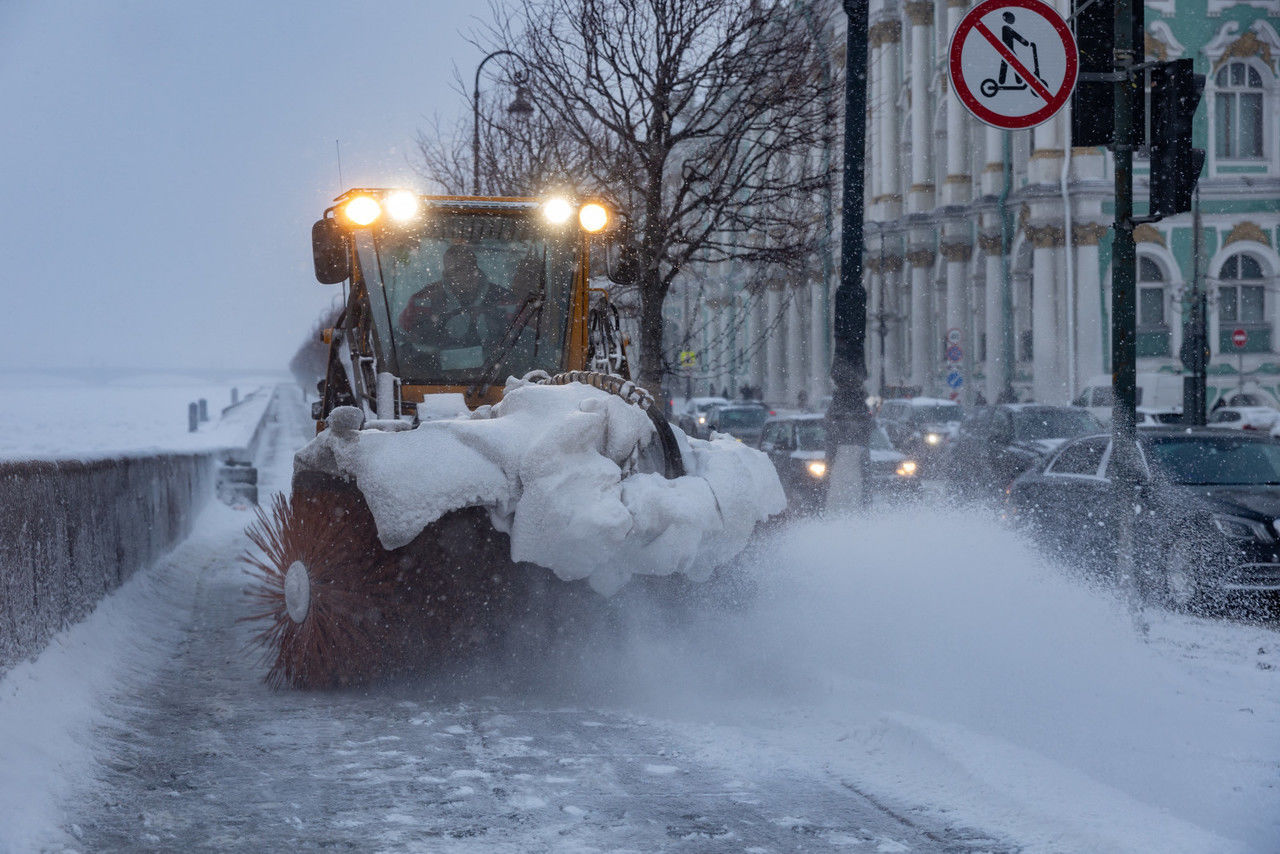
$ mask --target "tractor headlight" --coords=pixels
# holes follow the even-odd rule
[[[901,462],[896,471],[897,476],[910,477],[915,476],[917,469],[917,465],[914,461],[906,460]]]
[[[813,460],[808,463],[806,467],[811,476],[818,478],[824,477],[827,469],[826,462],[819,460]]]
[[[420,205],[417,195],[407,190],[396,190],[385,197],[384,204],[389,215],[397,221],[404,222],[412,219],[417,215]]]
[[[349,221],[358,226],[368,226],[378,219],[382,212],[381,205],[373,197],[362,195],[351,199],[343,207],[343,214]]]
[[[706,415],[699,415],[697,421],[699,425],[705,425],[706,421]]]
[[[582,206],[579,212],[579,223],[584,230],[591,233],[599,232],[607,225],[609,218],[608,212],[605,207],[597,203],[589,203]]]
[[[542,213],[547,222],[553,225],[561,225],[568,221],[572,215],[573,210],[569,200],[562,198],[551,198],[542,205]]]
[[[925,435],[924,438],[926,443],[931,446],[936,446],[940,444],[942,440],[941,434],[930,432]]]

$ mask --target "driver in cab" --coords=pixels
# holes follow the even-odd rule
[[[466,245],[454,244],[444,252],[442,277],[414,294],[400,315],[398,324],[426,352],[436,355],[441,370],[449,371],[481,367],[484,363],[485,350],[501,341],[514,307],[506,290],[487,279],[477,262],[474,251]]]

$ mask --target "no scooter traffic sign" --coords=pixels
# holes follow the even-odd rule
[[[1078,68],[1078,51],[1069,27],[1059,14],[1040,0],[985,0],[966,14],[953,34],[949,52],[949,70],[953,91],[965,107],[980,121],[998,128],[1012,130],[1030,128],[1048,121],[1067,103],[1076,83]]]

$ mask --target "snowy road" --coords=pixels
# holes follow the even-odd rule
[[[183,546],[110,596],[89,619],[63,633],[37,661],[18,666],[0,681],[0,851],[54,850],[709,851],[1269,852],[1280,848],[1280,636],[1275,629],[1152,613],[1150,638],[1143,642],[1114,600],[1043,566],[1017,539],[980,516],[931,514],[788,524],[747,561],[760,590],[752,606],[674,625],[644,614],[562,660],[537,668],[470,661],[451,669],[348,692],[271,692],[248,642],[241,553],[247,515],[215,505]],[[261,466],[265,494],[287,483],[292,452],[311,432],[300,404],[280,409]]]
[[[807,774],[761,764],[748,774],[701,760],[680,733],[644,716],[583,702],[559,689],[533,685],[513,674],[455,674],[344,693],[272,692],[261,683],[262,669],[245,651],[251,628],[235,621],[244,614],[241,517],[217,508],[218,521],[169,559],[163,598],[172,608],[153,628],[154,639],[177,645],[159,668],[135,668],[113,698],[111,720],[99,733],[101,769],[93,783],[79,790],[66,829],[86,850],[282,850],[291,849],[535,851],[632,851],[1008,850],[982,834],[926,819],[867,796],[820,769]],[[297,408],[283,411],[263,469],[265,479],[285,485],[291,453],[310,429]]]

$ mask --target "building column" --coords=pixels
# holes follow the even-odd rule
[[[910,280],[910,315],[911,331],[910,384],[921,389],[924,394],[931,388],[933,372],[933,328],[932,279],[935,256],[932,244],[927,242],[932,235],[927,231],[913,232],[913,239],[920,242],[909,249],[906,256]]]
[[[887,321],[886,354],[887,382],[891,385],[905,385],[905,375],[904,320],[906,315],[902,301],[903,286],[902,282],[903,262],[902,255],[886,255],[883,261],[886,289],[882,302],[885,309],[891,315]]]
[[[810,399],[815,405],[826,393],[825,379],[830,370],[830,365],[825,363],[825,351],[824,342],[827,331],[827,314],[823,305],[823,286],[821,281],[810,284],[810,306],[807,335],[809,368],[807,386]]]
[[[984,232],[978,239],[984,255],[986,285],[985,294],[985,329],[987,338],[985,368],[985,396],[990,404],[996,403],[1004,391],[1003,378],[1006,367],[1003,348],[1003,336],[1007,327],[1013,335],[1013,317],[1006,317],[1003,303],[1004,263],[1001,231],[997,229]]]
[[[748,315],[748,334],[742,346],[747,356],[749,368],[749,383],[753,388],[757,397],[763,397],[765,388],[767,349],[766,328],[763,318],[767,311],[767,290],[761,290],[752,296],[747,309]]]
[[[934,63],[932,41],[934,17],[934,6],[932,0],[908,0],[904,6],[910,26],[909,60],[910,64],[910,122],[911,134],[910,185],[907,196],[907,210],[913,214],[931,210],[934,206],[935,189],[932,164],[931,125],[932,104],[929,90]]]
[[[804,331],[802,321],[801,301],[804,289],[793,285],[786,290],[789,297],[785,320],[786,338],[786,361],[783,367],[785,403],[789,405],[796,402],[799,391],[804,388],[806,375],[803,352]]]
[[[1032,267],[1033,396],[1036,402],[1049,404],[1067,403],[1070,399],[1066,392],[1066,376],[1060,356],[1065,317],[1060,317],[1058,275],[1063,237],[1061,225],[1049,224],[1026,227],[1034,248]]]
[[[1102,318],[1100,310],[1102,286],[1099,264],[1099,245],[1109,229],[1102,223],[1076,223],[1072,225],[1076,267],[1076,347],[1077,385],[1083,387],[1091,377],[1110,373],[1110,367],[1104,363]],[[1071,391],[1073,395],[1079,392],[1078,388]]]
[[[948,361],[944,369],[948,374],[953,369],[959,371],[965,383],[958,389],[952,389],[948,385],[948,395],[967,404],[972,401],[973,327],[970,314],[968,268],[972,255],[972,245],[968,241],[967,228],[951,227],[955,230],[949,235],[945,226],[941,252],[946,261],[946,327],[943,331],[944,336],[949,335],[952,329],[960,329],[962,357],[957,363]]]
[[[783,351],[783,337],[785,333],[785,324],[781,322],[782,293],[780,288],[772,285],[767,285],[765,315],[761,333],[767,336],[765,366],[765,400],[774,403],[779,403],[785,398],[785,380],[782,369]]]

